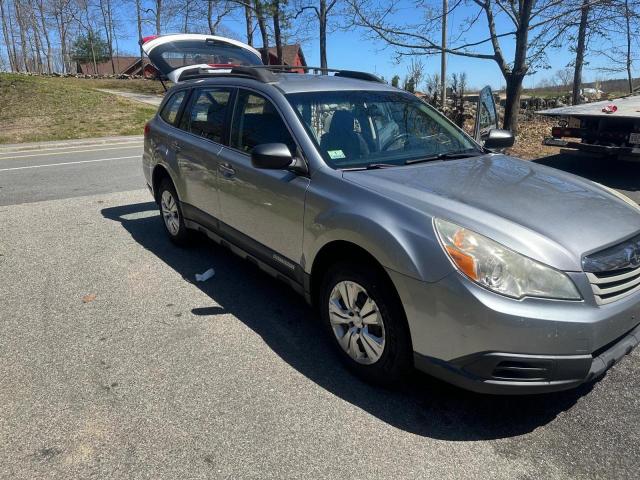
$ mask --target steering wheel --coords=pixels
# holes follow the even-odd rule
[[[383,145],[380,150],[382,152],[387,151],[389,148],[402,139],[411,137],[410,136],[410,134],[406,133],[400,133],[390,140]]]

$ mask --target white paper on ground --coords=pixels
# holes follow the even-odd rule
[[[200,274],[195,274],[195,277],[196,281],[203,282],[208,280],[214,276],[215,272],[213,268],[211,268]]]

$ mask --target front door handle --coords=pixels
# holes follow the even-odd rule
[[[236,172],[234,168],[230,165],[227,163],[220,163],[218,166],[219,171],[226,177],[229,178],[235,176]]]

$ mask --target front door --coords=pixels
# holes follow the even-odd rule
[[[221,219],[231,229],[231,233],[239,236],[238,241],[257,242],[256,247],[271,260],[279,263],[287,269],[294,270],[294,266],[301,263],[303,222],[305,194],[310,179],[288,170],[267,170],[254,168],[251,163],[250,152],[256,145],[267,143],[283,143],[289,146],[292,153],[296,153],[296,144],[281,116],[271,101],[257,93],[240,89],[238,94],[230,138],[229,147],[225,147],[220,154],[220,162],[218,178]]]
[[[491,88],[486,86],[480,91],[477,107],[474,131],[474,137],[477,142],[483,144],[491,130],[500,128],[498,124],[499,119],[495,102]]]

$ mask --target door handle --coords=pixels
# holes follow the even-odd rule
[[[176,153],[180,151],[182,147],[181,146],[177,141],[173,141],[171,144],[171,147]]]
[[[219,171],[226,177],[229,178],[235,176],[236,172],[234,168],[230,165],[227,163],[220,163],[218,166]]]

